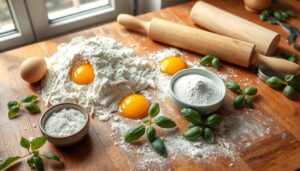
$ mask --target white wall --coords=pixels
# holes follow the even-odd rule
[[[169,6],[175,5],[181,3],[183,3],[188,1],[190,0],[137,0],[137,14],[140,14],[152,11],[156,11],[166,7]]]

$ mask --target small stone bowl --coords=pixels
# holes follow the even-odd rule
[[[223,103],[226,93],[226,87],[223,81],[220,77],[213,73],[212,72],[200,69],[196,69],[192,68],[193,69],[186,69],[178,72],[174,75],[172,77],[169,84],[169,93],[172,100],[179,108],[192,108],[196,110],[202,115],[207,115],[212,113],[219,109]],[[180,100],[182,99],[177,98],[173,90],[173,86],[177,79],[180,77],[189,74],[198,74],[206,77],[210,79],[215,83],[218,88],[220,93],[221,93],[220,98],[214,102],[210,104],[204,105],[192,105],[187,102]]]
[[[69,146],[75,144],[84,138],[87,134],[89,130],[90,125],[90,121],[89,116],[85,109],[81,106],[77,104],[73,103],[61,103],[56,105],[55,105],[50,108],[41,116],[40,123],[40,129],[43,135],[47,136],[48,137],[48,141],[57,146]],[[44,129],[44,125],[49,116],[56,112],[58,112],[64,109],[69,109],[72,108],[82,112],[86,119],[85,125],[77,132],[67,136],[63,136],[61,137],[49,135]]]

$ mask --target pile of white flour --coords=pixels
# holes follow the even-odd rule
[[[47,60],[48,70],[48,74],[45,82],[41,94],[45,101],[53,105],[63,102],[71,102],[78,103],[84,106],[89,113],[94,113],[97,115],[111,113],[117,110],[120,100],[126,96],[135,92],[145,89],[150,86],[153,87],[153,82],[152,78],[155,76],[156,72],[155,68],[151,66],[151,63],[143,58],[136,56],[132,49],[128,49],[110,38],[104,37],[94,37],[87,40],[79,37],[77,37],[67,44],[62,44],[58,47],[58,51],[52,57]],[[72,67],[83,63],[90,63],[94,70],[95,78],[93,82],[88,85],[78,85],[70,79],[70,72]]]

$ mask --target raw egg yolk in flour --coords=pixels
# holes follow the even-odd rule
[[[123,116],[129,118],[134,119],[143,118],[147,116],[148,109],[150,105],[150,103],[144,96],[136,94],[134,94],[126,97],[122,100],[119,106],[120,111]]]
[[[160,66],[161,70],[167,74],[172,75],[179,71],[184,69],[187,68],[187,65],[183,59],[179,57],[172,56],[164,58],[161,62],[160,60]]]
[[[74,69],[71,75],[71,79],[76,83],[82,85],[86,85],[92,82],[93,81],[95,76],[94,73],[93,67],[89,64],[82,64],[78,66],[78,67]]]

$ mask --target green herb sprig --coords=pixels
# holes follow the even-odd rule
[[[18,161],[24,158],[28,158],[27,161],[28,166],[29,166],[33,169],[40,171],[44,171],[44,163],[42,158],[43,158],[56,161],[61,162],[60,158],[57,155],[50,152],[45,152],[47,153],[41,154],[39,153],[39,149],[47,142],[47,138],[46,136],[42,136],[34,139],[30,142],[27,138],[22,137],[20,143],[21,147],[25,148],[28,152],[29,153],[23,156],[18,156],[8,157],[5,161],[0,164],[0,170],[3,170],[7,168],[17,161]]]
[[[162,156],[165,157],[167,156],[167,150],[163,140],[160,138],[156,136],[156,129],[151,125],[155,122],[156,125],[162,128],[172,128],[176,127],[176,125],[174,121],[165,116],[156,116],[160,113],[160,108],[158,103],[153,103],[150,107],[148,111],[148,118],[145,119],[142,124],[135,126],[129,129],[124,136],[124,138],[125,142],[130,143],[134,141],[139,139],[141,137],[146,133],[148,139],[152,146],[154,150]]]
[[[35,95],[27,95],[29,96],[25,96],[20,102],[15,100],[12,100],[7,103],[8,110],[8,118],[11,119],[20,115],[20,111],[22,107],[26,109],[29,112],[33,114],[35,113],[39,113],[41,112],[40,108],[36,103],[36,102],[38,99],[39,98]]]
[[[204,140],[208,143],[210,144],[214,144],[215,142],[215,138],[213,130],[215,128],[222,122],[223,118],[221,115],[215,114],[209,115],[209,116],[205,118],[200,115],[199,112],[191,108],[183,108],[182,110],[181,108],[181,113],[184,117],[189,123],[189,127],[187,131],[183,133],[183,137],[189,141],[193,141],[197,140],[200,136],[203,136]]]
[[[292,62],[296,63],[297,61],[298,60],[296,55],[294,54],[289,53],[285,52],[281,53],[280,55],[287,60],[288,60]]]
[[[207,55],[205,56],[199,61],[200,65],[207,66],[211,66],[217,69],[220,69],[221,65],[221,62],[220,61],[216,56],[212,55]]]
[[[286,75],[285,78],[285,80],[282,80],[281,78],[274,76],[266,80],[266,83],[272,88],[277,89],[281,89],[283,86],[282,92],[286,97],[292,100],[295,99],[296,95],[296,91],[299,91],[300,93],[300,75],[296,76],[292,75]]]
[[[233,92],[239,95],[237,96],[236,96],[233,102],[233,104],[235,108],[239,108],[244,106],[249,108],[253,108],[253,101],[252,97],[257,94],[257,89],[255,87],[249,86],[243,91],[241,89],[238,83],[237,83],[233,81],[228,81],[226,82],[225,83],[226,87],[230,89]]]
[[[265,10],[261,12],[259,16],[260,20],[265,21],[269,20],[270,23],[275,24],[279,21],[284,21],[284,22],[288,20],[293,17],[296,17],[296,15],[293,11],[289,10],[274,10],[276,11],[269,10]]]

